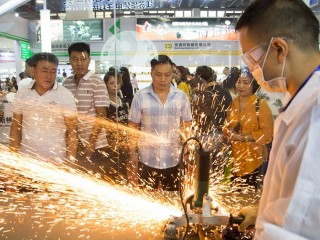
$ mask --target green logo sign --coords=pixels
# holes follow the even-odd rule
[[[30,43],[22,41],[20,41],[20,43],[21,57],[24,61],[25,60],[30,57],[32,56]]]

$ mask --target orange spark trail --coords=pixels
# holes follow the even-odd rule
[[[154,192],[150,193],[137,189],[132,189],[126,186],[113,185],[92,176],[86,175],[66,166],[56,165],[8,152],[5,147],[0,147],[0,167],[2,187],[8,190],[1,193],[0,202],[1,207],[0,214],[0,235],[2,239],[12,239],[16,236],[34,239],[58,239],[58,237],[70,239],[114,239],[142,239],[156,239],[162,235],[161,230],[165,221],[172,215],[181,216],[177,201],[174,205],[174,196],[166,202],[164,197],[159,196]]]

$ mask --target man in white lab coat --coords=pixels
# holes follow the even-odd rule
[[[255,239],[319,239],[320,235],[320,155],[319,150],[320,138],[320,56],[318,43],[319,23],[310,8],[306,6],[303,0],[256,0],[246,10],[237,22],[236,29],[239,34],[239,39],[243,52],[242,60],[246,63],[255,78],[262,87],[271,92],[284,92],[291,97],[276,120],[274,131],[274,137],[268,169],[265,177],[261,199],[258,208],[245,208],[239,212],[246,218],[241,225],[242,229],[255,223]]]

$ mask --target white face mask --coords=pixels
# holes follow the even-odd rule
[[[265,81],[262,68],[258,65],[257,66],[252,72],[252,75],[256,80],[259,85],[267,91],[272,92],[287,92],[286,79],[287,78],[283,77],[283,70],[282,72],[282,76],[280,77],[275,78],[268,80],[270,81]],[[283,69],[284,69],[285,61],[284,61],[283,65]]]
[[[261,67],[257,64],[255,68],[252,72],[252,75],[256,80],[259,85],[267,91],[272,92],[287,92],[286,79],[283,75],[284,74],[285,60],[284,58],[284,60],[282,70],[281,77],[274,78],[267,81],[264,78],[263,69],[267,56],[269,52],[270,48],[273,38],[272,38],[268,47],[268,49],[263,62],[262,67]]]

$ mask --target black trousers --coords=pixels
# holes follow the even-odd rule
[[[128,152],[120,149],[116,150],[108,146],[100,149],[95,149],[95,151],[89,158],[85,156],[85,148],[81,142],[80,142],[78,146],[77,160],[80,167],[83,171],[88,172],[99,173],[105,179],[117,182],[127,182],[127,177],[126,164],[128,157]]]
[[[252,186],[256,189],[260,189],[262,187],[263,183],[263,177],[265,173],[265,168],[267,167],[264,165],[268,163],[266,162],[264,163],[253,171],[252,173],[239,177],[235,176],[231,177],[231,181],[239,186],[244,187],[248,186]]]
[[[160,186],[163,190],[168,191],[178,191],[179,187],[179,163],[177,166],[169,168],[163,169],[159,169],[148,166],[147,165],[140,162],[139,162],[138,166],[139,180],[141,185],[147,187],[154,189],[158,189]]]

